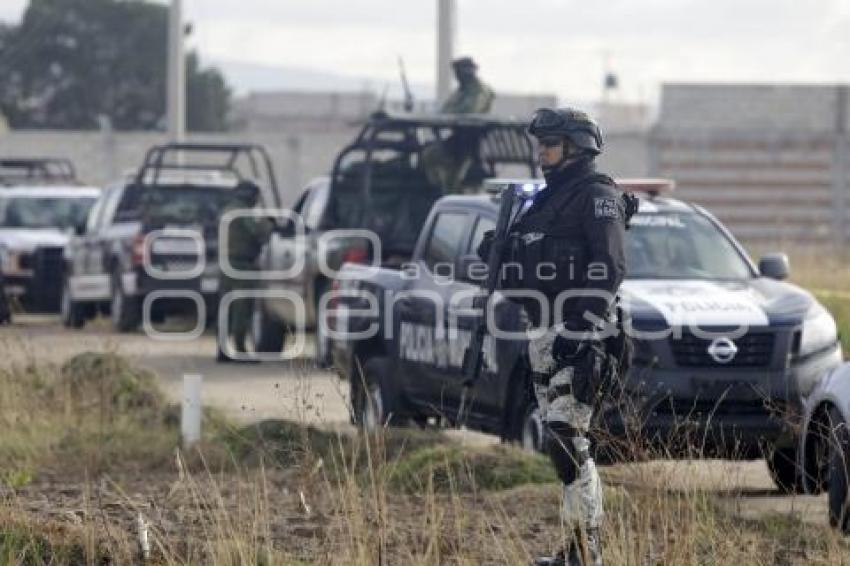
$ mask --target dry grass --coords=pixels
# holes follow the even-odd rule
[[[505,446],[475,448],[430,431],[394,431],[371,438],[279,421],[238,429],[209,414],[204,442],[196,449],[177,451],[177,420],[147,373],[137,371],[120,358],[93,355],[58,368],[18,368],[0,373],[0,418],[6,432],[1,438],[0,562],[30,564],[130,563],[138,556],[138,520],[141,515],[150,538],[152,562],[160,564],[496,564],[524,564],[536,553],[555,548],[564,537],[558,516],[559,488],[545,459]],[[746,521],[718,502],[719,494],[669,467],[621,465],[603,471],[606,481],[605,556],[608,564],[850,564],[850,545],[830,529],[806,523],[793,513]],[[747,505],[730,475],[727,496],[737,505]]]

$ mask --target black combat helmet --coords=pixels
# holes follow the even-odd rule
[[[553,109],[549,108],[541,108],[534,113],[528,131],[531,135],[539,139],[549,137],[563,137],[568,139],[576,146],[585,152],[594,156],[601,153],[603,145],[601,132],[597,124],[585,113],[579,110],[568,108]]]
[[[452,67],[455,69],[460,69],[458,68],[477,70],[478,66],[476,62],[469,56],[464,56],[453,60],[452,63]]]

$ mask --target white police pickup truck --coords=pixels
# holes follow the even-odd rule
[[[786,255],[768,254],[756,265],[729,232],[706,209],[664,196],[660,183],[649,181],[620,181],[621,189],[641,193],[641,206],[627,233],[628,275],[621,289],[621,302],[630,315],[636,354],[624,384],[625,397],[605,409],[599,429],[619,439],[638,439],[662,446],[670,454],[753,458],[765,456],[774,481],[784,490],[797,490],[802,485],[796,464],[796,433],[804,400],[827,370],[842,363],[835,323],[830,314],[805,290],[783,281],[790,272]],[[474,323],[466,314],[481,280],[470,276],[479,262],[475,252],[484,232],[494,227],[499,202],[496,196],[445,196],[433,206],[409,261],[397,269],[347,263],[339,272],[325,317],[334,366],[350,384],[356,422],[366,428],[411,419],[422,422],[434,416],[452,421],[461,403],[463,379],[461,363]],[[514,303],[497,297],[494,318],[500,331],[516,332],[515,339],[486,337],[485,368],[468,401],[466,426],[538,447],[542,438],[521,332],[525,325],[524,314]]]
[[[0,159],[0,272],[4,277],[5,294],[17,303],[19,307],[28,312],[58,312],[60,304],[60,286],[55,283],[63,277],[63,250],[76,226],[82,223],[101,192],[99,188],[84,186],[78,181],[72,163],[63,159],[29,159]]]

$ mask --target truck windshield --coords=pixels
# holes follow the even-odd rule
[[[627,234],[627,251],[628,277],[640,279],[748,279],[754,276],[746,261],[728,238],[707,218],[697,213],[653,213],[636,215],[631,221],[631,227]]]
[[[64,229],[76,226],[84,222],[90,209],[96,200],[93,196],[86,197],[17,197],[0,200],[0,209],[2,216],[0,220],[0,227],[7,228],[29,228],[33,229],[50,228]]]

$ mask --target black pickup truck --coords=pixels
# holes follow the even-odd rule
[[[619,295],[629,313],[636,350],[633,366],[624,381],[625,398],[605,408],[599,429],[617,438],[634,437],[660,442],[680,454],[709,453],[734,458],[766,457],[776,483],[787,490],[797,488],[794,428],[803,400],[826,371],[842,362],[835,323],[830,314],[806,291],[783,281],[790,272],[786,255],[768,254],[756,266],[729,232],[706,210],[651,191],[641,197],[641,208],[627,234],[628,275]],[[455,423],[462,395],[462,360],[475,321],[469,309],[482,279],[474,274],[478,260],[474,252],[484,232],[494,227],[498,205],[497,196],[444,196],[432,208],[411,257],[400,269],[346,263],[334,284],[326,321],[334,367],[350,384],[354,421],[367,429],[412,420],[420,423],[436,418]],[[501,295],[495,298],[494,319],[501,332],[517,332],[516,337],[485,338],[483,375],[467,398],[464,425],[539,449],[544,434],[530,385],[524,338],[525,315],[517,305]],[[645,183],[623,180],[620,187],[645,188]]]
[[[497,118],[489,115],[441,115],[389,114],[379,111],[368,118],[353,141],[338,152],[327,176],[311,180],[293,209],[303,219],[301,232],[295,231],[293,223],[285,224],[275,231],[259,259],[261,270],[288,275],[264,278],[262,285],[270,295],[255,302],[253,341],[263,353],[281,352],[287,329],[316,329],[317,360],[322,366],[327,364],[327,341],[316,322],[319,315],[319,299],[328,290],[335,271],[346,261],[374,253],[354,232],[368,231],[380,245],[381,261],[386,263],[409,258],[432,204],[444,194],[479,192],[486,179],[513,175],[534,176],[537,171],[534,149],[524,121]],[[281,292],[295,294],[303,298],[303,321],[299,321],[298,310]],[[443,173],[453,170],[456,183],[446,183]]]

